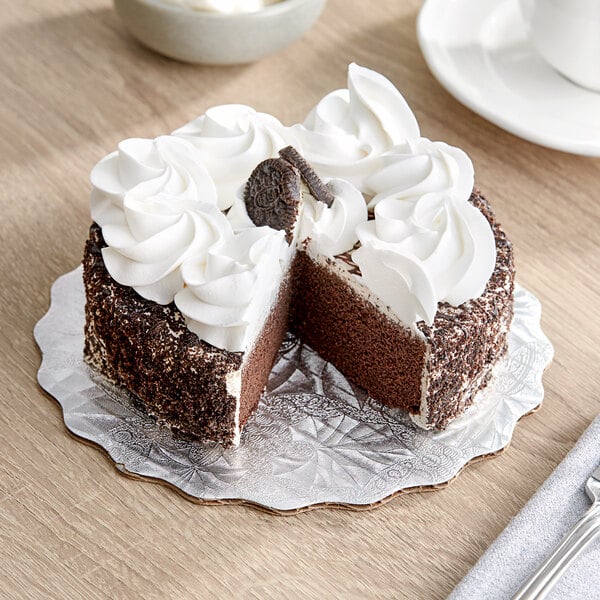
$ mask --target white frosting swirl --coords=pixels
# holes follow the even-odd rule
[[[309,194],[304,195],[302,214],[299,225],[298,240],[311,239],[311,246],[321,254],[332,257],[352,249],[358,240],[356,233],[356,227],[361,223],[367,223],[367,207],[363,196],[359,190],[346,180],[338,179],[332,179],[325,185],[335,198],[330,208],[322,202],[316,200]]]
[[[193,257],[183,265],[182,272],[186,287],[175,296],[175,303],[185,317],[189,329],[214,346],[236,352],[247,350],[256,338],[271,307],[292,251],[285,241],[283,231],[276,231],[268,227],[253,227],[241,231],[211,248],[205,260]]]
[[[390,195],[375,206],[375,219],[357,227],[357,232],[361,245],[352,255],[362,274],[365,284],[408,326],[422,320],[432,325],[439,301],[457,306],[482,294],[494,268],[496,254],[493,233],[489,224],[481,212],[467,201],[449,193],[431,193],[405,200]]]
[[[397,89],[384,76],[351,63],[348,70],[348,88],[325,95],[302,124],[287,129],[277,119],[242,105],[218,106],[170,135],[151,140],[133,139],[123,141],[117,150],[98,163],[92,172],[91,210],[93,219],[101,226],[107,247],[102,250],[106,267],[115,281],[133,287],[141,296],[162,304],[175,301],[192,331],[212,345],[232,351],[246,351],[254,342],[273,303],[294,249],[285,243],[284,232],[254,225],[248,217],[242,195],[245,183],[256,166],[289,144],[296,146],[324,180],[335,198],[330,208],[306,193],[296,233],[296,243],[308,239],[318,253],[332,257],[352,249],[358,239],[362,245],[351,255],[361,271],[363,283],[407,325],[414,326],[419,320],[432,324],[439,301],[457,305],[481,295],[494,269],[496,253],[493,233],[487,220],[468,200],[473,187],[473,166],[462,150],[421,138],[415,117]],[[186,5],[225,6],[217,0],[171,0]],[[367,207],[361,192],[374,195],[368,206],[374,208],[375,219],[367,222]]]
[[[293,142],[293,137],[289,128],[285,128],[275,117],[264,113],[260,113],[247,106],[231,104],[211,108],[202,116],[173,132],[173,135],[182,137],[194,144],[216,184],[219,207],[224,211],[234,202],[237,189],[246,181],[253,170],[261,161],[277,155],[279,150]]]
[[[367,181],[368,187],[376,194],[369,203],[369,209],[373,207],[384,198],[392,196],[400,200],[410,200],[428,193],[439,192],[447,192],[458,198],[469,199],[474,183],[474,169],[471,161],[464,151],[441,142],[433,142],[425,138],[408,140],[381,156],[382,168],[370,176]]]
[[[216,206],[216,193],[211,179],[194,147],[186,141],[169,136],[154,139],[131,139],[121,142],[118,150],[101,160],[92,171],[91,215],[94,220],[101,228],[107,247],[103,249],[103,257],[108,273],[119,283],[132,287],[142,296],[161,304],[168,304],[183,286],[179,267],[190,255],[202,255],[210,245],[233,234],[230,224]]]
[[[413,113],[400,93],[390,81],[380,74],[352,63],[348,69],[348,89],[337,90],[325,96],[309,114],[303,124],[293,127],[300,141],[303,155],[321,176],[328,178],[337,177],[349,180],[364,193],[371,193],[364,179],[380,167],[380,155],[409,138],[419,138],[419,128]]]
[[[267,6],[278,2],[282,0],[162,0],[165,2],[199,11],[204,11],[227,14],[256,12]]]

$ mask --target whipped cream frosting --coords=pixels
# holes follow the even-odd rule
[[[352,249],[358,240],[356,229],[359,224],[367,222],[367,209],[363,194],[349,182],[341,179],[332,179],[326,183],[326,187],[333,194],[334,200],[329,208],[325,203],[316,200],[312,195],[305,193],[303,197],[302,211],[298,227],[298,241],[303,241],[310,238],[313,249],[328,257],[332,257]]]
[[[324,180],[335,198],[330,207],[314,199],[304,186],[304,199],[295,234],[295,245],[310,239],[310,251],[329,258],[354,249],[351,256],[362,272],[358,280],[408,327],[422,321],[432,324],[439,301],[457,305],[481,295],[494,269],[496,254],[493,233],[487,219],[468,202],[473,186],[473,165],[463,150],[420,137],[418,124],[401,94],[384,76],[351,63],[348,70],[348,88],[325,95],[302,124],[287,128],[273,117],[242,105],[217,106],[173,133],[153,140],[127,139],[92,170],[91,216],[101,227],[107,246],[102,250],[106,267],[116,282],[133,287],[141,296],[165,305],[174,300],[192,331],[207,342],[230,351],[248,350],[261,329],[293,253],[282,232],[254,225],[247,215],[243,198],[243,186],[256,166],[289,144],[297,148]],[[366,194],[375,217],[368,221]]]
[[[421,320],[432,325],[439,301],[457,306],[482,294],[494,268],[496,255],[493,233],[485,217],[465,199],[448,192],[435,192],[403,199],[401,194],[388,196],[375,205],[375,219],[356,227],[361,245],[351,256],[359,267],[365,284],[406,324],[411,326]]]
[[[219,209],[225,210],[233,204],[237,189],[244,184],[255,167],[263,160],[277,156],[280,149],[295,142],[295,138],[290,128],[286,128],[273,116],[258,112],[249,106],[232,104],[219,106],[208,109],[205,114],[173,132],[173,135],[183,138],[194,144],[216,185]]]
[[[474,186],[474,169],[471,161],[464,151],[442,142],[433,142],[425,138],[406,140],[381,156],[381,168],[367,178],[367,185],[375,195],[369,203],[369,208],[375,207],[378,202],[390,195],[402,200],[411,200],[427,193],[440,192],[447,192],[459,198],[468,199]]]
[[[93,219],[101,228],[107,247],[103,249],[103,257],[108,273],[119,283],[132,287],[143,297],[166,305],[183,286],[179,267],[190,255],[202,255],[214,242],[234,235],[231,226],[217,206],[216,190],[197,150],[186,141],[172,136],[163,136],[155,139],[129,139],[120,143],[118,149],[99,162],[92,171],[91,215]]]
[[[282,0],[162,0],[167,3],[199,11],[204,11],[227,14],[244,13],[255,12],[260,10],[266,6],[277,3]]]
[[[200,256],[188,259],[181,269],[186,287],[175,296],[175,303],[185,318],[189,329],[202,339],[220,348],[235,352],[247,350],[255,340],[273,303],[291,255],[291,249],[285,241],[285,233],[266,227],[254,227],[241,230],[228,240],[223,240],[209,249],[205,260]]]
[[[392,83],[382,75],[353,63],[348,68],[348,88],[334,91],[326,95],[311,111],[302,125],[293,126],[298,137],[302,153],[319,175],[325,178],[342,178],[348,180],[365,193],[372,193],[366,181],[368,176],[380,168],[380,156],[405,140],[420,137],[418,123],[404,98]]]

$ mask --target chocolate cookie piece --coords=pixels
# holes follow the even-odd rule
[[[247,182],[244,192],[244,200],[248,215],[256,226],[268,226],[277,230],[285,230],[288,244],[292,242],[294,228],[301,200],[301,180],[299,171],[289,162],[280,158],[274,158],[263,161],[255,168]]]
[[[315,199],[324,203],[330,208],[334,200],[334,196],[327,188],[323,182],[310,165],[293,146],[287,146],[279,151],[280,156],[295,167],[300,173],[311,193]]]

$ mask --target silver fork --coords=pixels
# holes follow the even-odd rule
[[[592,503],[591,507],[565,537],[550,556],[546,559],[523,585],[512,600],[541,600],[545,598],[557,581],[576,558],[600,533],[600,466],[598,466],[586,482],[586,491]]]

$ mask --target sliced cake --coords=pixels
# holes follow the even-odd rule
[[[491,376],[494,367],[506,350],[506,338],[512,317],[513,268],[512,249],[485,199],[473,189],[473,167],[462,150],[420,137],[418,126],[404,99],[388,80],[374,72],[351,64],[347,88],[325,96],[302,125],[286,128],[273,118],[240,106],[217,107],[190,125],[155,140],[127,140],[92,171],[92,225],[83,260],[86,295],[86,360],[93,368],[137,398],[148,413],[186,436],[230,445],[238,443],[242,427],[257,406],[282,339],[288,327],[377,401],[406,410],[420,427],[441,428],[464,411]]]

